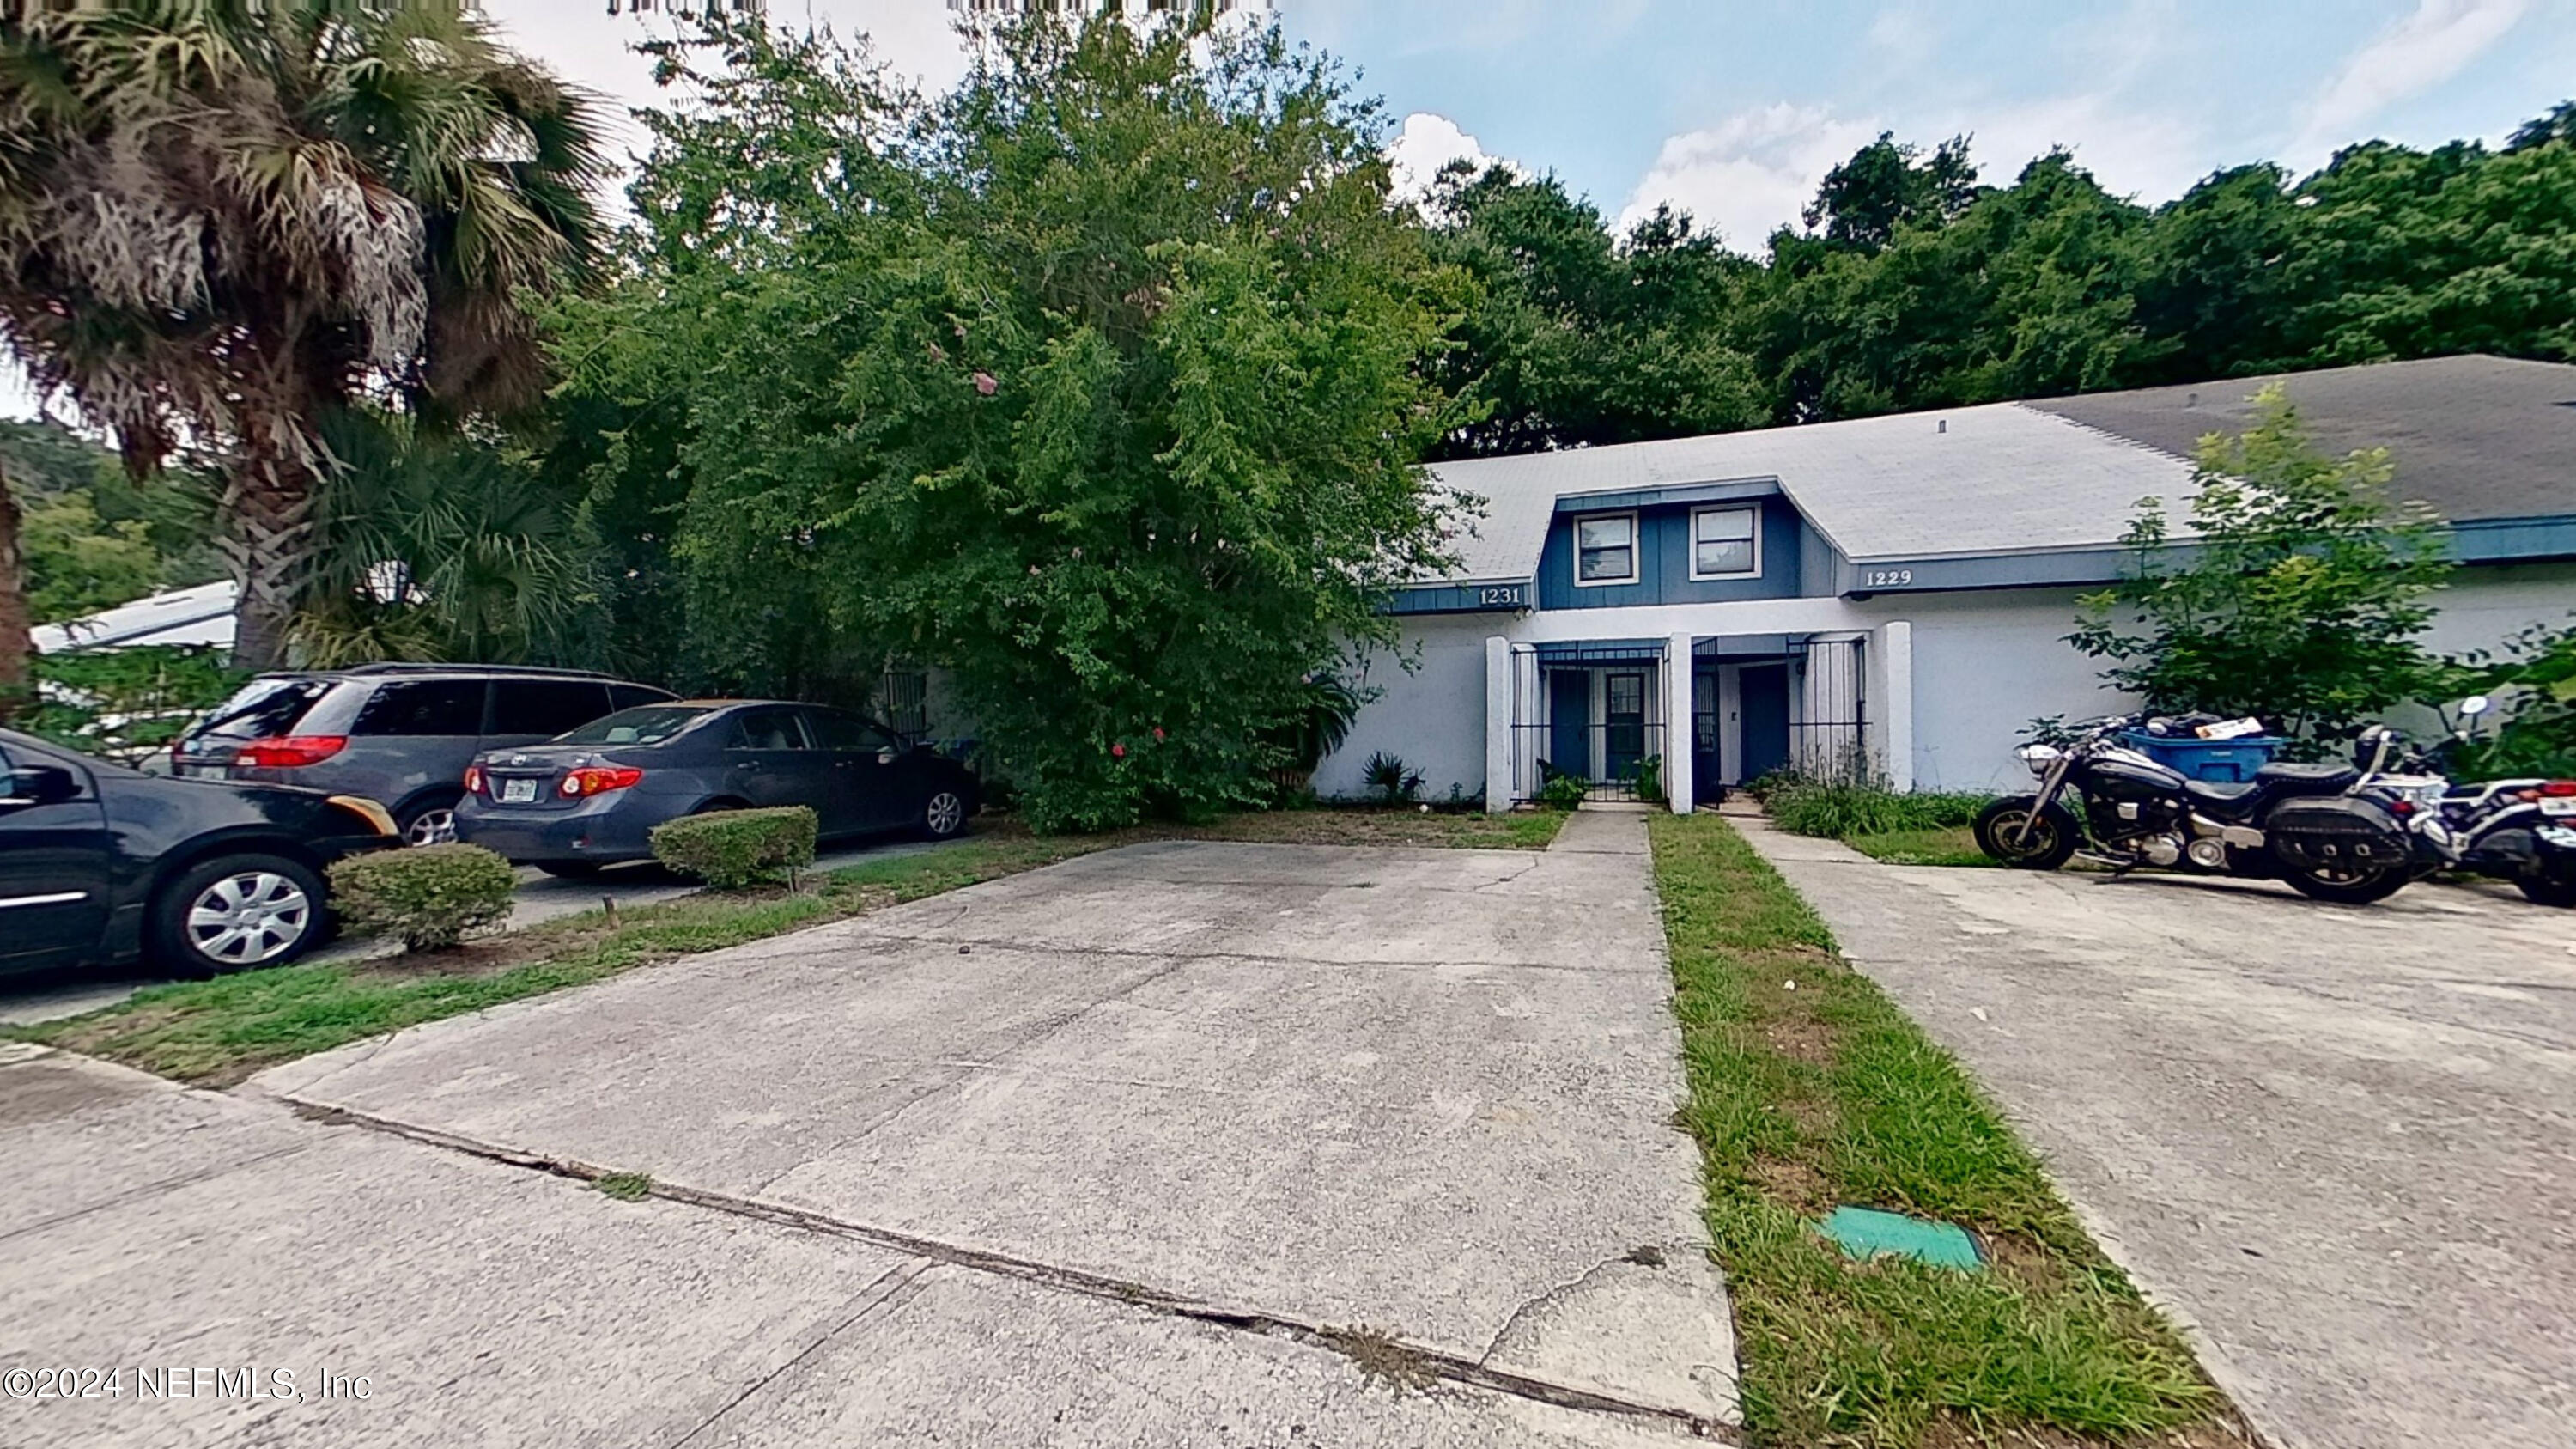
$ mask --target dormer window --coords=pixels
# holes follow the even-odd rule
[[[1752,578],[1760,575],[1759,510],[1753,506],[1699,509],[1692,514],[1692,577],[1699,580]]]
[[[1579,518],[1575,522],[1577,566],[1575,583],[1579,586],[1630,584],[1638,582],[1637,517],[1632,513]]]

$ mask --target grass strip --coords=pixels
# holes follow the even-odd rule
[[[2179,1337],[2089,1240],[2028,1153],[1957,1063],[1836,954],[1830,933],[1808,905],[1719,817],[1653,817],[1654,866],[1666,922],[1690,1096],[1681,1118],[1704,1152],[1708,1225],[1735,1304],[1747,1425],[1758,1444],[1908,1449],[1972,1443],[2240,1445],[2224,1405]],[[1949,1219],[1977,1234],[1990,1267],[1972,1275],[1898,1260],[1853,1264],[1811,1228],[1817,1216],[1845,1203]]]
[[[704,892],[659,904],[582,913],[448,951],[371,961],[298,964],[144,989],[119,1005],[58,1021],[1,1029],[0,1034],[94,1055],[196,1085],[229,1086],[266,1067],[380,1034],[604,979],[644,964],[733,946],[937,894],[1110,847],[1169,839],[1536,849],[1547,845],[1563,821],[1555,811],[1499,817],[1392,810],[1309,810],[1234,816],[1195,826],[1146,827],[1086,837],[1035,837],[1009,821],[991,823],[966,842],[926,852],[866,862],[810,877],[798,891]]]

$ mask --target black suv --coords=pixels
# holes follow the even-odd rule
[[[407,844],[450,841],[465,768],[480,752],[546,740],[620,709],[672,699],[666,691],[589,672],[501,666],[378,664],[346,669],[260,674],[173,744],[173,771],[180,776],[303,785],[376,800],[387,807]]]

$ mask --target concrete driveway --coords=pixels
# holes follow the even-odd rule
[[[1736,821],[1829,922],[1848,957],[1977,1072],[2138,1283],[2198,1325],[2213,1370],[2265,1434],[2284,1446],[2444,1446],[2557,1449],[2576,1441],[2576,916],[2497,894],[2418,886],[2372,908],[2322,907],[2269,884],[1880,866],[1836,844],[1771,833],[1759,820]]]
[[[1665,960],[1638,817],[1584,814],[1545,854],[1201,844],[1142,845],[305,1060],[215,1097],[52,1056],[0,1068],[0,1154],[26,1167],[0,1281],[11,1362],[313,1363],[374,1378],[366,1401],[77,1403],[0,1427],[8,1443],[1306,1445],[1665,1443],[1734,1414],[1729,1312],[1704,1246],[1696,1152],[1668,1120],[1682,1093]],[[554,1162],[649,1173],[663,1196],[626,1205],[537,1169]]]

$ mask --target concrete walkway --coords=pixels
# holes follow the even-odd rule
[[[2371,908],[2322,907],[2268,883],[1882,866],[1835,843],[1788,836],[1743,819],[1732,821],[1824,915],[1848,957],[1964,1061],[2014,1118],[2108,1249],[2146,1290],[2197,1325],[2210,1368],[2267,1438],[2284,1447],[2458,1446],[2462,1449],[2562,1449],[2576,1438],[2576,915],[2468,892],[2415,887]]]
[[[1734,1414],[1730,1317],[1700,1226],[1696,1151],[1667,1121],[1683,1091],[1641,819],[1582,813],[1546,854],[1170,843],[1133,847],[290,1064],[220,1098],[53,1056],[0,1069],[0,1155],[28,1170],[0,1279],[0,1318],[41,1362],[315,1363],[374,1377],[366,1402],[76,1404],[0,1426],[7,1443],[1297,1445],[1671,1444]],[[663,1197],[629,1206],[527,1167],[544,1160],[651,1173]]]

